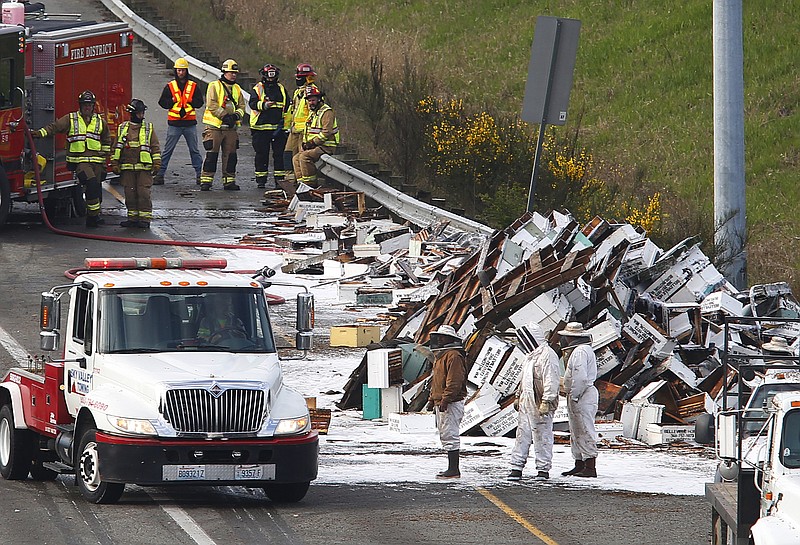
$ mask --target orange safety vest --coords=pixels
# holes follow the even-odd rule
[[[172,80],[168,85],[170,91],[173,99],[173,105],[168,112],[168,121],[189,120],[196,120],[196,112],[192,104],[193,96],[197,86],[194,81],[188,80],[182,93],[176,80]],[[180,112],[181,108],[185,110],[185,116],[181,117]]]

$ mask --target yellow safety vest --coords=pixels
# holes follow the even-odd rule
[[[93,114],[88,127],[79,112],[73,112],[68,115],[70,115],[70,127],[66,137],[69,153],[66,160],[69,162],[80,162],[88,160],[90,162],[104,162],[104,158],[100,156],[92,157],[77,157],[84,153],[87,149],[93,152],[102,152],[101,134],[103,127],[103,122],[101,117],[97,113]]]
[[[153,159],[151,153],[151,136],[153,131],[153,127],[152,123],[146,123],[142,122],[139,131],[139,146],[140,150],[139,163],[132,165],[134,170],[148,170],[152,167]],[[130,124],[127,120],[121,124],[118,130],[118,136],[113,155],[111,160],[119,161],[122,149],[127,145],[127,135]],[[125,165],[120,165],[123,170],[131,170],[124,168]]]
[[[303,133],[310,114],[310,109],[305,98],[305,85],[295,90],[293,97],[293,107],[291,111],[291,125],[294,133]]]
[[[228,94],[223,86],[225,85],[219,80],[216,80],[209,85],[209,92],[214,91],[217,95],[220,106],[224,108],[228,100]],[[207,105],[206,109],[203,116],[203,123],[216,128],[222,127],[222,120],[215,115]],[[231,94],[234,104],[234,109],[237,109],[241,93],[240,85],[234,84],[231,87]],[[241,125],[240,121],[237,121],[237,126]]]
[[[327,111],[332,109],[328,104],[324,104],[315,112],[312,111],[307,123],[303,141],[306,142],[310,141],[315,137],[322,134],[322,114]],[[338,129],[338,123],[334,115],[334,129],[332,139],[325,140],[321,145],[331,147],[339,145],[340,137]]]
[[[268,123],[259,124],[260,113],[268,109],[264,104],[265,96],[263,83],[259,82],[253,89],[258,98],[258,105],[265,107],[263,109],[251,112],[250,119],[250,128],[257,130],[276,130],[285,126],[285,114],[283,111],[287,98],[285,89],[283,85],[278,84],[282,97],[281,102],[275,102],[272,108],[281,109],[282,124]]]
[[[170,91],[173,99],[173,106],[168,112],[168,121],[187,120],[196,120],[196,115],[195,110],[191,103],[197,86],[194,81],[188,80],[182,93],[176,80],[172,80],[168,85]],[[180,112],[181,108],[185,110],[185,116],[181,117]]]

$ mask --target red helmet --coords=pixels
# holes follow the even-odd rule
[[[305,98],[308,98],[314,96],[321,98],[323,94],[319,88],[316,85],[312,84],[306,87],[305,92]]]
[[[272,64],[265,64],[259,71],[260,74],[265,81],[269,81],[273,82],[278,80],[280,73],[280,69],[276,66]]]
[[[301,78],[310,76],[314,77],[317,75],[313,68],[310,64],[306,63],[302,63],[297,65],[296,70],[296,78]]]

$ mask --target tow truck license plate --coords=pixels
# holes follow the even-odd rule
[[[163,481],[218,481],[275,480],[276,470],[275,464],[246,464],[238,465],[216,464],[208,464],[204,465],[173,465],[163,466]]]

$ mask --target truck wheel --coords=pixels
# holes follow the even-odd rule
[[[74,210],[77,217],[85,217],[87,213],[87,208],[83,188],[78,185],[71,187],[71,199]]]
[[[42,466],[42,461],[34,459],[32,462],[30,469],[30,474],[32,479],[38,481],[51,481],[55,480],[58,476],[58,472],[49,469]]]
[[[707,413],[701,413],[697,418],[695,422],[695,441],[700,444],[707,445],[713,444],[715,439],[714,416]]]
[[[304,498],[309,488],[310,482],[303,482],[301,483],[294,483],[272,484],[264,486],[263,489],[268,498],[274,502],[279,503],[296,503]]]
[[[0,474],[7,480],[23,480],[27,478],[31,464],[31,443],[28,430],[17,430],[14,426],[14,419],[10,406],[6,405],[0,409]]]
[[[10,186],[4,170],[0,169],[0,228],[5,224],[11,209]]]
[[[110,483],[101,481],[99,471],[99,455],[96,440],[96,430],[90,428],[83,435],[80,442],[76,464],[77,481],[82,494],[87,500],[97,504],[112,504],[117,502],[123,494],[125,483]]]

